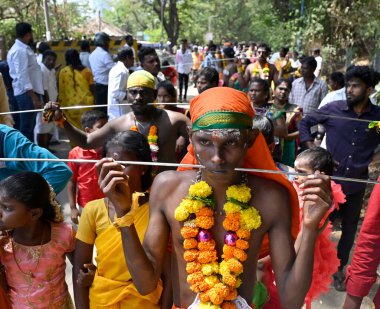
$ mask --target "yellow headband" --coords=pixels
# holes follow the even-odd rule
[[[127,84],[127,90],[128,88],[137,87],[143,87],[148,88],[155,89],[155,83],[154,76],[150,73],[144,70],[139,70],[134,72],[128,77]]]

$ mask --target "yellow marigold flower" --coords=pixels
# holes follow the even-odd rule
[[[232,198],[242,203],[247,203],[250,201],[251,197],[251,189],[244,184],[242,185],[235,185],[228,187],[227,191],[226,192],[227,198]]]
[[[198,306],[198,309],[220,309],[220,306],[212,304],[211,302],[200,302]]]
[[[208,276],[212,275],[214,273],[218,273],[219,269],[219,266],[217,262],[212,262],[214,263],[210,263],[204,264],[202,266],[202,271],[203,275]]]
[[[226,261],[227,264],[230,271],[235,275],[240,275],[243,271],[243,266],[241,262],[234,258]]]
[[[230,274],[230,270],[228,265],[226,261],[222,261],[220,264],[219,269],[219,274],[223,276],[223,277],[228,275]]]
[[[208,276],[204,278],[205,282],[209,285],[209,289],[210,288],[214,287],[215,284],[220,283],[220,282],[217,276]]]
[[[261,221],[261,217],[259,213],[253,206],[249,208],[241,211],[241,223],[242,229],[249,230],[256,229],[260,227],[262,222]]]
[[[186,220],[189,216],[190,214],[186,208],[180,205],[175,210],[175,219],[178,221],[182,221]]]
[[[212,193],[212,187],[208,185],[205,181],[200,181],[190,186],[189,191],[190,196],[194,196],[202,198],[206,198],[210,196]]]
[[[235,287],[237,283],[237,278],[233,275],[225,275],[227,276],[223,276],[222,279],[225,284],[230,287]]]
[[[239,278],[237,278],[236,286],[234,287],[239,288],[241,286],[242,282],[243,281]]]
[[[182,207],[186,209],[189,214],[198,212],[201,208],[205,206],[203,202],[196,200],[187,199],[183,199],[180,204],[179,207]]]
[[[226,202],[224,205],[224,211],[227,213],[232,213],[239,212],[241,209],[242,208],[238,205],[230,202]]]

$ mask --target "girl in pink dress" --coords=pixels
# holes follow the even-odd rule
[[[70,225],[63,222],[60,206],[56,201],[54,192],[43,177],[36,173],[30,172],[26,172],[13,175],[0,182],[0,230],[5,231],[8,238],[0,249],[0,262],[4,266],[6,282],[8,286],[7,293],[13,309],[37,308],[42,309],[68,309],[73,307],[65,280],[66,256],[71,254],[75,247],[75,234],[73,229]]]
[[[330,239],[332,226],[328,218],[329,214],[336,209],[338,209],[340,204],[345,203],[345,196],[340,185],[331,180],[331,185],[333,196],[333,204],[319,224],[320,233],[316,241],[314,255],[314,262],[313,277],[311,285],[305,299],[306,308],[310,309],[312,301],[316,299],[323,293],[327,292],[332,281],[332,276],[337,270],[340,264],[337,254],[336,246]],[[319,147],[306,150],[298,155],[294,164],[296,173],[313,174],[317,171],[328,175],[332,175],[334,167],[334,162],[330,153],[326,150]],[[273,271],[270,263],[266,263],[264,267],[264,274],[263,281],[268,289],[269,301],[265,304],[264,309],[277,309],[281,308],[275,283]],[[305,176],[294,176],[292,183],[297,192],[299,197],[300,215],[300,222],[302,222],[303,212],[303,200],[300,194],[302,190],[299,186]],[[295,243],[295,250],[297,252],[302,236],[302,224],[299,233]]]

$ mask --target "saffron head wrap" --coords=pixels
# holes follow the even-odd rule
[[[143,70],[139,70],[134,72],[128,77],[127,84],[127,90],[128,88],[137,87],[142,87],[146,88],[155,89],[155,83],[154,76],[150,73],[147,71]]]
[[[192,126],[192,130],[204,130],[230,128],[242,129],[243,128],[252,128],[253,118],[255,114],[247,94],[228,87],[216,87],[204,91],[190,102],[190,110]],[[254,143],[248,150],[244,159],[243,167],[255,169],[278,170],[273,160],[262,133],[259,133]],[[252,174],[274,181],[283,186],[289,191],[292,217],[291,235],[295,240],[299,230],[299,210],[297,194],[292,185],[284,175],[268,173],[261,173],[249,172]],[[181,162],[183,164],[197,164],[197,162],[192,144],[188,146],[188,152]],[[269,254],[269,242],[267,236],[263,241],[260,253],[260,258]],[[185,170],[190,168],[180,167],[177,170]]]

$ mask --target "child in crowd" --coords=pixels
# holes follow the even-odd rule
[[[56,202],[54,191],[42,176],[33,172],[23,172],[10,176],[0,182],[0,214],[1,220],[0,229],[8,235],[3,237],[0,255],[0,261],[4,268],[6,282],[1,282],[8,287],[8,295],[13,309],[42,308],[70,309],[74,308],[65,282],[66,254],[70,259],[75,246],[75,232],[70,224],[64,223],[60,205]]]
[[[115,224],[116,213],[113,205],[106,197],[88,203],[84,209],[79,223],[73,273],[75,299],[76,307],[81,309],[92,308],[106,308],[111,309],[118,308],[139,309],[160,308],[159,302],[161,297],[162,287],[160,282],[155,291],[145,296],[140,295],[134,286],[131,275],[125,262],[121,233]],[[134,222],[140,241],[142,241],[147,227],[149,218],[148,191],[152,183],[151,166],[132,165],[126,166],[124,170],[112,170],[113,161],[109,161],[110,168],[113,179],[109,179],[100,185],[103,190],[109,190],[111,186],[129,187],[129,192],[133,193],[131,199],[132,209],[135,209]],[[142,134],[132,131],[125,131],[117,134],[104,145],[103,155],[114,160],[127,161],[138,161],[151,162],[150,149],[147,140]],[[84,285],[79,280],[92,260],[94,244],[98,250],[96,258],[97,268],[94,279],[90,287]],[[162,299],[161,308],[171,308],[172,300],[170,296],[166,299]],[[166,290],[171,292],[171,286]],[[167,283],[171,280],[163,280]]]
[[[93,163],[77,163],[69,162],[68,165],[72,171],[73,175],[68,184],[68,194],[71,211],[71,219],[73,223],[78,224],[78,217],[80,216],[81,210],[90,201],[101,198],[104,196],[98,185],[98,177]],[[108,120],[108,116],[101,111],[96,109],[84,112],[81,118],[82,128],[86,133],[90,133],[100,128],[106,124]],[[83,149],[78,146],[69,151],[69,159],[94,159],[96,160],[101,159],[101,149]],[[81,207],[77,209],[77,203]]]

